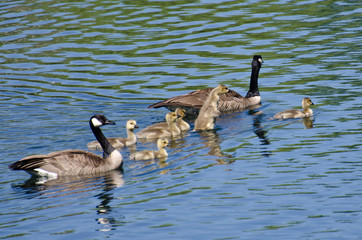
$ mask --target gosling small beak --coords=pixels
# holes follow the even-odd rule
[[[135,125],[134,128],[139,128],[139,126],[137,125]]]
[[[181,118],[182,116],[181,115],[177,115],[177,118]]]

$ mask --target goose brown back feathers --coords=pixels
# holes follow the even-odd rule
[[[104,163],[104,159],[101,157],[93,153],[80,150],[66,150],[62,151],[59,151],[44,155],[35,155],[27,157],[10,165],[10,168],[14,170],[22,170],[33,171],[40,168],[47,172],[55,173],[58,175],[68,175],[89,174],[102,172],[107,171],[110,165]]]
[[[258,87],[258,75],[263,61],[261,55],[254,55],[252,62],[252,73],[251,73],[249,90],[245,97],[242,96],[238,93],[232,90],[225,94],[220,97],[218,108],[220,112],[224,112],[235,111],[241,110],[253,105],[259,104],[261,100]],[[197,115],[198,111],[206,100],[213,88],[206,88],[193,91],[187,94],[173,97],[163,101],[151,105],[147,108],[154,108],[165,107],[172,111],[173,111],[178,107],[184,108],[187,112],[189,114]]]

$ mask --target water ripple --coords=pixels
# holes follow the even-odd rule
[[[361,147],[360,106],[360,39],[360,5],[353,1],[208,1],[191,2],[183,1],[89,1],[81,2],[29,1],[0,2],[0,84],[2,144],[3,149],[0,187],[4,192],[0,198],[5,211],[0,215],[1,238],[21,237],[25,239],[57,237],[109,238],[121,234],[130,238],[166,238],[190,238],[202,234],[207,238],[254,238],[261,235],[269,239],[278,239],[292,235],[298,238],[355,238],[360,232],[360,151]],[[94,138],[88,127],[89,116],[99,111],[118,123],[115,128],[104,127],[105,136],[125,136],[124,122],[133,117],[141,127],[164,120],[165,109],[148,110],[146,106],[157,101],[197,89],[223,83],[243,94],[248,90],[251,56],[260,53],[265,61],[260,73],[259,86],[263,101],[257,109],[222,116],[216,121],[216,131],[205,133],[189,132],[183,138],[172,140],[168,160],[138,162],[128,159],[130,149],[121,149],[125,160],[125,174],[95,176],[79,179],[68,179],[46,184],[29,182],[25,173],[10,172],[6,165],[25,156],[71,148],[86,149],[86,144]],[[300,108],[300,100],[309,95],[315,103],[313,119],[278,121],[270,119],[276,112],[291,108]],[[139,143],[137,149],[155,148],[154,143]]]

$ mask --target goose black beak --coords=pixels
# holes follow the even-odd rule
[[[115,125],[116,123],[107,119],[104,124],[105,125]]]

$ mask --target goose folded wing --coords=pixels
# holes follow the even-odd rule
[[[32,170],[36,168],[39,168],[47,164],[44,160],[45,159],[49,156],[47,155],[34,155],[22,159],[13,163],[10,165],[9,166],[10,169],[15,170]]]
[[[148,108],[157,108],[166,106],[183,107],[190,107],[200,109],[209,95],[213,88],[205,88],[207,89],[202,89],[196,90],[184,95],[176,96],[149,106]],[[233,98],[243,98],[240,94],[232,90],[229,90],[229,92],[220,95],[220,101],[232,101]]]
[[[37,168],[52,168],[55,172],[59,171],[66,171],[73,170],[76,168],[96,168],[100,166],[104,161],[104,159],[97,155],[93,153],[85,151],[79,150],[65,150],[63,151],[59,151],[44,155],[37,155],[29,156],[18,161],[10,165],[9,167],[14,170],[33,170]]]

